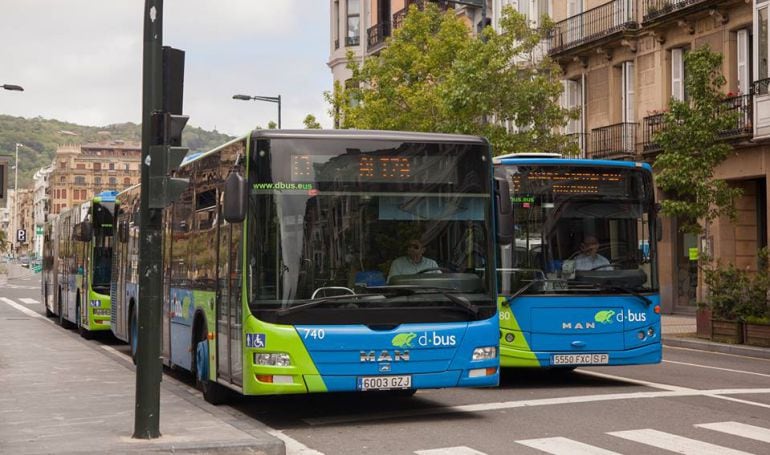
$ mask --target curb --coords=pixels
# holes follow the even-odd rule
[[[768,348],[714,342],[695,338],[664,336],[662,340],[663,345],[667,346],[685,348],[735,355],[766,359],[770,359],[770,349]]]

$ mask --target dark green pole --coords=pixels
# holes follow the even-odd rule
[[[145,0],[144,24],[143,71],[141,180],[139,266],[138,344],[136,358],[136,405],[134,438],[149,439],[160,437],[159,421],[160,384],[162,372],[160,357],[160,319],[162,303],[162,266],[161,209],[149,209],[149,193],[150,171],[149,167],[150,147],[152,142],[151,113],[162,110],[162,38],[163,0]]]

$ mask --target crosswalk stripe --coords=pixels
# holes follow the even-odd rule
[[[483,452],[480,452],[471,448],[464,446],[458,446],[456,447],[452,447],[423,450],[415,451],[414,454],[419,455],[487,455]]]
[[[759,441],[770,443],[770,430],[765,428],[755,426],[732,421],[727,422],[718,422],[706,424],[697,424],[694,426],[742,437]]]
[[[1,300],[10,306],[21,312],[26,314],[31,317],[38,318],[45,318],[39,314],[19,304],[8,298],[0,297],[0,301]]]
[[[40,302],[38,300],[30,298],[19,298],[19,299],[22,303],[29,304],[39,304]]]
[[[652,429],[640,429],[627,431],[611,432],[606,434],[636,442],[685,455],[752,455],[747,452],[740,451],[713,444],[676,435]]]
[[[562,437],[552,437],[548,438],[544,438],[524,440],[517,440],[516,443],[520,444],[554,455],[621,455],[616,452],[611,451],[566,438]]]

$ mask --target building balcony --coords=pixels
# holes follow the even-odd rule
[[[614,159],[619,160],[636,158],[636,139],[637,123],[619,123],[613,125],[592,129],[590,135],[590,145],[588,157],[594,159]]]
[[[727,97],[722,103],[719,109],[719,115],[735,115],[734,123],[728,128],[718,133],[720,139],[731,142],[749,139],[753,136],[753,116],[754,106],[752,94]],[[664,113],[657,113],[643,118],[643,131],[642,154],[645,160],[652,161],[662,150],[661,146],[654,141],[654,136],[664,129]]]
[[[391,26],[390,22],[383,22],[370,27],[367,31],[367,48],[368,52],[375,52],[383,47],[386,39],[391,35]]]
[[[724,3],[726,0],[642,0],[642,21],[645,26],[652,25],[652,23],[660,23],[672,21],[691,16],[693,14],[710,9],[709,14],[720,16],[721,20],[725,20],[727,16],[722,16],[722,13],[712,8],[720,3]]]
[[[613,1],[568,18],[555,24],[548,39],[549,54],[554,57],[581,52],[591,47],[600,46],[623,37],[625,33],[634,32],[639,28],[635,4],[636,0],[613,0]]]
[[[410,6],[415,5],[420,9],[422,9],[426,3],[435,3],[443,11],[447,10],[450,4],[448,0],[406,0],[404,8],[398,11],[393,14],[392,26],[393,30],[400,28],[403,24],[404,19],[407,13]]]

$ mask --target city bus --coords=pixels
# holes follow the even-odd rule
[[[498,248],[498,264],[501,367],[538,367],[572,369],[578,366],[646,364],[661,362],[660,303],[657,260],[658,225],[651,166],[635,162],[562,158],[552,154],[512,155],[495,157],[495,179],[506,181],[512,203],[513,241]]]
[[[76,328],[83,337],[90,338],[97,332],[110,331],[110,287],[113,237],[113,223],[115,191],[104,191],[84,203],[66,209],[49,221],[44,228],[42,289],[47,315],[57,316],[61,325],[66,328]]]
[[[496,386],[499,381],[498,333],[491,153],[489,143],[482,138],[457,135],[375,131],[258,130],[184,162],[175,176],[189,179],[188,189],[163,211],[163,295],[161,353],[164,364],[192,371],[208,402],[220,403],[233,391],[245,396],[347,391],[388,391],[406,396],[424,388]],[[136,313],[141,305],[138,277],[139,187],[118,194],[116,249],[113,279],[113,332],[136,348]],[[424,255],[435,261],[436,267],[388,276],[391,262],[406,253],[408,240],[417,238],[424,247]]]

